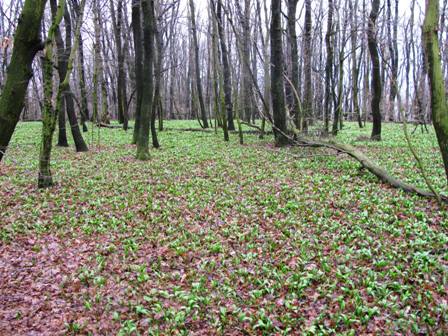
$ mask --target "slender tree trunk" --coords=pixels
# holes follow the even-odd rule
[[[224,82],[223,78],[221,65],[219,61],[219,49],[218,42],[219,38],[218,27],[217,12],[215,12],[214,6],[211,0],[210,1],[215,20],[213,20],[212,33],[212,44],[213,60],[214,78],[213,82],[215,99],[215,114],[218,119],[218,123],[223,129],[224,137],[224,141],[229,141],[229,135],[227,127],[226,108],[224,90]]]
[[[54,37],[57,48],[56,53],[58,60],[58,71],[59,77],[61,81],[65,77],[67,65],[67,60],[68,56],[64,44],[59,27],[57,27],[55,31]],[[57,146],[62,147],[69,147],[67,136],[66,127],[66,105],[63,103],[60,110],[58,111],[58,115],[57,119],[58,123],[58,139]],[[57,12],[58,5],[56,0],[50,0],[50,4],[53,20]],[[66,9],[64,9],[65,14]]]
[[[244,12],[238,2],[236,2],[238,10],[238,14],[241,28],[242,28],[242,36],[240,50],[242,74],[241,75],[242,79],[241,84],[242,99],[241,100],[242,109],[243,113],[240,113],[240,118],[247,122],[250,122],[252,113],[252,99],[253,93],[251,73],[250,50],[250,35],[251,31],[250,22],[250,16],[251,0],[244,0]]]
[[[68,58],[67,65],[67,70],[64,78],[62,79],[57,92],[56,98],[55,109],[52,105],[53,87],[53,51],[56,33],[64,14],[65,0],[60,0],[58,7],[48,34],[47,41],[45,47],[45,53],[43,62],[44,66],[44,109],[42,135],[42,143],[39,158],[39,166],[38,187],[43,188],[50,187],[53,183],[50,167],[52,143],[53,134],[55,129],[57,114],[58,110],[61,109],[63,101],[63,95],[69,88],[69,82],[75,56],[76,55],[83,15],[82,14],[86,0],[82,0],[81,9],[81,13],[78,18],[75,35],[74,45]]]
[[[297,6],[298,0],[288,0],[288,37],[290,46],[291,74],[291,82],[294,87],[292,91],[299,92],[299,67],[298,46],[296,28],[296,16]],[[294,117],[295,125],[297,129],[301,128],[300,122],[302,119],[301,112],[300,103],[296,94],[294,94],[293,105],[291,111]]]
[[[425,50],[425,54],[427,59],[428,72],[431,88],[431,102],[432,118],[435,129],[445,168],[446,175],[448,180],[448,108],[447,99],[445,91],[445,85],[443,77],[438,37],[439,27],[438,29],[439,13],[439,0],[427,0],[425,18],[423,29],[423,42]]]
[[[82,33],[79,40],[78,55],[78,67],[79,87],[81,95],[81,112],[80,110],[81,118],[81,123],[83,128],[83,132],[88,132],[87,126],[87,122],[90,116],[87,97],[86,79],[85,70],[85,64],[84,49]],[[80,7],[77,0],[72,1],[74,7],[74,11],[76,15],[76,21],[80,14]]]
[[[62,119],[64,123],[59,122],[59,141],[58,146],[68,147],[66,132],[65,112],[67,112],[71,131],[75,146],[77,152],[85,152],[89,150],[82,136],[78,123],[70,84],[69,82],[66,89],[63,93],[63,103],[61,108],[58,113],[60,121]],[[55,40],[57,48],[58,68],[59,77],[61,81],[66,77],[68,69],[68,61],[72,48],[71,38],[72,38],[72,28],[70,14],[66,4],[64,12],[64,21],[66,33],[65,46],[59,28],[55,30]],[[54,15],[56,14],[55,2],[51,1]]]
[[[349,4],[350,8],[351,24],[351,48],[352,70],[352,101],[353,111],[358,123],[359,128],[363,128],[363,124],[359,104],[359,68],[357,56],[358,28],[358,20],[357,15],[358,1],[354,0],[354,6],[353,4],[353,0],[350,0]]]
[[[192,34],[194,54],[195,68],[196,82],[198,98],[199,101],[202,125],[205,129],[209,127],[208,123],[207,114],[205,107],[201,77],[201,71],[199,59],[199,46],[198,42],[196,22],[195,13],[194,0],[189,0],[191,23]]]
[[[152,143],[154,148],[159,148],[160,146],[157,136],[156,122],[157,112],[160,106],[161,102],[161,92],[160,94],[161,86],[162,69],[163,55],[163,41],[157,26],[157,22],[154,15],[154,9],[153,12],[153,28],[156,45],[156,55],[154,72],[155,74],[154,78],[155,82],[154,94],[152,111],[151,118],[151,127]]]
[[[126,91],[126,80],[124,64],[124,54],[122,40],[123,12],[123,0],[117,0],[117,5],[116,14],[114,9],[113,0],[110,1],[112,17],[112,21],[114,29],[116,47],[117,55],[117,87],[116,92],[117,98],[118,112],[118,116],[119,122],[123,124],[123,129],[126,130],[128,129],[128,119]]]
[[[334,52],[333,48],[334,42],[333,33],[333,15],[334,11],[333,0],[329,0],[328,5],[328,13],[327,30],[325,39],[326,45],[327,55],[325,71],[325,100],[324,123],[324,127],[327,134],[329,130],[329,125],[330,117],[332,113],[332,101],[331,97],[332,93],[333,67]]]
[[[373,126],[371,135],[371,139],[379,141],[381,140],[381,126],[382,118],[380,108],[382,90],[380,60],[378,50],[376,33],[377,27],[376,21],[378,17],[380,8],[380,0],[373,0],[371,12],[369,18],[367,35],[368,39],[368,46],[371,58],[372,68],[372,77],[371,81],[372,93],[371,107],[373,120]]]
[[[140,0],[132,0],[132,24],[134,44],[135,60],[135,77],[136,89],[135,116],[135,120],[133,138],[133,144],[136,144],[138,139],[139,131],[141,124],[141,108],[143,93],[143,66],[142,62],[143,58],[142,42],[141,13]]]
[[[303,124],[302,129],[307,132],[308,126],[311,120],[313,112],[313,98],[312,75],[312,25],[311,0],[305,0],[305,17],[304,40],[303,50],[304,58],[304,100],[303,107],[304,113]]]
[[[65,0],[61,0],[56,6],[56,0],[50,0],[53,13],[52,23],[49,29],[48,36],[45,45],[43,60],[44,110],[43,108],[42,125],[42,142],[39,157],[39,164],[38,187],[41,188],[46,188],[53,185],[53,180],[50,168],[53,135],[55,130],[57,118],[57,111],[53,106],[52,102],[53,92],[53,56],[55,45],[56,35],[59,30],[59,26],[63,18],[65,4]],[[59,107],[62,107],[62,97],[58,97],[61,102]]]
[[[218,32],[220,39],[221,51],[221,55],[223,70],[224,89],[226,110],[227,116],[228,130],[232,131],[236,129],[235,128],[233,114],[232,97],[231,78],[229,62],[229,56],[227,51],[227,47],[226,40],[224,32],[222,10],[222,0],[217,0],[217,16]]]

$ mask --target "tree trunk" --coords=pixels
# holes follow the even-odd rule
[[[371,58],[372,68],[372,77],[371,81],[372,93],[371,107],[373,120],[373,126],[371,135],[371,139],[379,141],[381,140],[381,126],[382,118],[380,108],[382,90],[380,62],[377,43],[376,32],[377,28],[376,21],[378,17],[380,6],[380,0],[373,0],[371,12],[369,18],[367,35],[368,39],[368,46]]]
[[[150,158],[149,153],[149,136],[151,117],[153,106],[153,72],[154,50],[154,34],[153,9],[154,4],[152,0],[142,0],[143,26],[143,46],[144,50],[143,73],[142,77],[143,85],[143,93],[141,111],[141,117],[138,137],[137,140],[137,153],[136,158],[140,160],[147,160]]]
[[[83,15],[81,14],[78,18],[75,36],[74,46],[71,51],[67,61],[67,70],[64,78],[62,78],[57,93],[56,98],[55,109],[52,105],[53,87],[53,51],[55,39],[57,31],[64,14],[65,0],[61,0],[59,4],[51,26],[49,30],[48,37],[46,42],[43,62],[44,68],[44,108],[42,134],[42,143],[39,158],[39,166],[38,187],[43,188],[50,187],[53,183],[50,167],[51,158],[52,140],[56,123],[57,113],[62,107],[63,99],[63,95],[69,88],[69,83],[70,77],[73,67],[73,62],[76,55]],[[83,12],[85,0],[83,0],[81,6]]]
[[[14,39],[14,43],[11,60],[7,70],[7,77],[0,98],[0,161],[1,161],[9,143],[19,119],[24,105],[24,101],[29,81],[33,74],[32,63],[37,51],[41,49],[42,43],[40,39],[41,24],[46,2],[46,0],[25,0],[21,15],[19,19]]]
[[[304,94],[303,113],[304,115],[302,128],[305,132],[308,130],[308,126],[311,120],[313,112],[313,98],[312,75],[312,13],[311,0],[305,0],[305,17],[304,40],[303,50],[304,64]]]
[[[66,132],[65,111],[67,113],[72,134],[77,152],[84,152],[89,151],[80,131],[76,114],[74,102],[69,82],[66,89],[63,93],[63,100],[65,103],[65,109],[63,104],[58,112],[59,118],[63,123],[59,122],[59,141],[58,146],[68,147]],[[66,41],[65,46],[59,28],[55,30],[55,40],[57,48],[58,68],[59,77],[61,81],[65,78],[67,74],[68,60],[71,53],[72,45],[71,41],[72,29],[70,13],[69,14],[67,4],[64,11],[64,21],[66,32]],[[55,2],[51,1],[53,14],[54,16],[56,13]]]
[[[391,59],[390,62],[391,71],[390,78],[390,93],[389,97],[390,109],[389,120],[395,121],[395,102],[397,97],[398,89],[399,54],[398,51],[398,22],[399,18],[398,7],[398,0],[395,0],[394,15],[394,19],[390,18],[388,25],[389,24],[394,26],[388,34],[391,37],[389,41],[389,51]],[[391,5],[390,0],[388,0],[388,10],[391,14]],[[400,109],[400,106],[397,107]]]
[[[190,10],[191,24],[193,43],[194,54],[196,82],[197,91],[200,108],[201,117],[202,125],[205,129],[209,127],[208,123],[207,114],[204,101],[202,84],[201,79],[201,75],[199,57],[199,46],[198,42],[196,22],[195,13],[194,0],[189,0]]]
[[[332,101],[331,97],[332,93],[333,67],[334,52],[333,48],[334,42],[333,33],[333,15],[334,11],[333,0],[329,0],[328,5],[328,13],[327,30],[325,39],[327,54],[326,64],[325,71],[325,100],[324,123],[324,127],[327,134],[329,130],[329,123],[330,117],[332,113]]]
[[[251,32],[250,27],[250,14],[251,0],[244,0],[244,13],[240,6],[238,2],[237,4],[240,24],[242,29],[242,38],[240,51],[242,72],[241,75],[242,79],[241,84],[242,99],[241,101],[243,114],[239,117],[247,122],[250,122],[252,113],[252,96],[253,94],[251,74],[250,49],[250,36]]]
[[[112,18],[112,22],[114,29],[117,57],[117,87],[116,91],[118,108],[118,116],[119,122],[123,124],[123,129],[126,130],[128,129],[128,119],[126,91],[126,80],[124,64],[124,56],[122,40],[123,12],[123,0],[118,0],[117,5],[116,14],[115,12],[112,0],[110,2]]]
[[[298,0],[288,0],[288,36],[290,47],[291,74],[291,82],[293,86],[293,91],[299,93],[299,65],[298,48],[296,28],[296,16],[297,6]],[[300,124],[302,119],[301,112],[300,103],[298,97],[294,94],[293,105],[291,111],[294,117],[295,125],[297,129],[302,128]]]
[[[274,131],[276,143],[277,146],[283,146],[288,144],[286,118],[285,93],[284,94],[283,63],[282,36],[281,15],[281,1],[272,1],[271,6],[272,19],[271,20],[271,92],[274,121]]]
[[[222,0],[217,0],[217,16],[218,32],[220,39],[221,51],[221,55],[223,71],[224,89],[225,101],[227,116],[226,115],[228,125],[227,128],[231,131],[235,130],[234,120],[233,115],[232,96],[231,79],[229,62],[229,58],[223,24],[222,9]]]
[[[58,26],[55,31],[55,41],[57,48],[56,53],[58,60],[58,73],[61,82],[65,75],[67,66],[66,64],[68,56],[66,52],[61,33]],[[63,103],[60,110],[56,112],[58,112],[57,123],[58,121],[58,138],[57,147],[69,147],[67,136],[66,127],[66,105]],[[56,16],[57,10],[58,5],[56,0],[50,0],[50,4],[52,16],[52,20]]]
[[[448,107],[442,70],[438,38],[439,4],[439,0],[427,0],[425,18],[423,29],[423,42],[425,49],[425,53],[426,57],[431,88],[431,102],[432,118],[444,164],[447,180],[448,182]]]
[[[363,128],[363,126],[359,104],[359,68],[356,49],[357,51],[358,31],[358,23],[357,14],[358,2],[359,1],[355,0],[355,5],[353,5],[353,0],[350,0],[349,4],[350,8],[351,24],[351,48],[352,70],[352,101],[353,111],[358,123],[359,128]]]
[[[161,102],[161,87],[163,55],[163,41],[157,26],[157,22],[155,18],[154,9],[152,13],[153,17],[153,29],[156,45],[156,55],[154,72],[155,72],[154,76],[155,84],[152,110],[151,117],[151,127],[152,143],[154,148],[160,148],[160,145],[158,141],[157,134],[156,123],[157,111],[159,110]]]
[[[87,122],[90,116],[87,97],[86,79],[85,70],[85,62],[83,40],[82,35],[80,35],[78,51],[78,68],[79,86],[81,97],[81,112],[80,110],[81,118],[81,123],[83,128],[83,132],[88,132],[87,126]],[[72,1],[74,7],[74,11],[76,15],[76,21],[80,14],[80,8],[77,0]]]
[[[132,24],[134,44],[135,60],[135,77],[136,89],[135,116],[135,120],[133,138],[133,144],[136,144],[141,124],[141,108],[143,92],[143,79],[142,81],[143,73],[143,66],[142,62],[143,58],[142,42],[141,13],[140,0],[132,0]]]

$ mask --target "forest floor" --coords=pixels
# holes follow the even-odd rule
[[[76,154],[72,148],[54,148],[53,172],[58,185],[45,191],[36,189],[40,123],[21,123],[0,169],[0,335],[61,335],[65,334],[174,335],[333,334],[448,334],[448,212],[440,209],[435,201],[403,193],[378,182],[370,173],[360,170],[357,162],[327,150],[295,148],[275,149],[271,137],[261,140],[255,135],[245,136],[246,144],[241,147],[234,133],[229,144],[213,133],[168,131],[160,133],[161,150],[151,150],[151,161],[139,162],[134,159],[135,147],[129,144],[132,134],[116,129],[101,129],[101,135],[88,133],[91,152]],[[369,135],[369,129],[360,130],[353,124],[347,124],[337,141],[353,144],[395,175],[426,189],[404,140],[400,125],[385,124],[382,143],[356,141],[360,135]],[[442,163],[433,130],[430,134],[415,133],[412,138],[436,187],[447,193]],[[166,122],[168,127],[197,127],[195,122]]]

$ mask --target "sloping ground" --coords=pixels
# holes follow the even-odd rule
[[[35,189],[38,124],[21,125],[5,163],[0,164],[0,335],[117,334],[189,334],[193,335],[302,334],[354,333],[359,334],[448,334],[448,214],[431,201],[410,196],[383,186],[367,173],[358,171],[358,164],[339,156],[328,156],[329,152],[298,149],[272,150],[269,139],[261,143],[255,136],[246,138],[250,144],[240,147],[235,140],[228,145],[212,133],[165,132],[161,136],[162,150],[152,152],[152,161],[143,163],[133,160],[135,149],[127,143],[130,136],[119,130],[101,130],[100,147],[84,154],[74,154],[73,150],[55,149],[54,171],[58,186],[43,192]],[[403,142],[394,126],[388,126],[390,140],[380,144],[358,143],[360,147],[406,181],[422,185]],[[437,186],[444,186],[443,173],[432,135],[419,135],[416,140]],[[345,142],[355,139],[359,134],[350,127],[340,136]],[[291,158],[290,151],[307,158]]]

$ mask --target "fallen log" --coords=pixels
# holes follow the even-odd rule
[[[405,192],[419,195],[428,198],[437,198],[437,196],[432,192],[418,188],[417,187],[400,180],[391,175],[385,170],[372,161],[365,155],[354,147],[350,145],[337,143],[333,141],[317,141],[301,137],[295,140],[294,143],[299,146],[330,148],[338,152],[346,154],[358,161],[362,166],[374,175],[381,181],[397,189],[399,189]],[[448,204],[448,197],[440,194],[440,198],[444,203]]]

